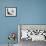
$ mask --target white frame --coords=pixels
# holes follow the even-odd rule
[[[20,43],[20,25],[18,25],[18,43]]]
[[[34,24],[20,24],[18,25],[18,43],[20,43],[20,28],[21,28],[20,26],[22,25],[34,25]],[[46,24],[40,24],[40,25],[42,25],[42,26]],[[39,24],[35,24],[35,25],[39,25]],[[43,41],[46,41],[46,40],[43,40]],[[42,40],[41,41],[42,41]]]
[[[17,14],[17,8],[15,7],[6,7],[5,10],[5,16],[17,16],[16,12]],[[9,14],[8,15],[8,11],[9,9],[9,13],[10,13],[12,14]],[[12,9],[14,11],[12,12],[11,11]]]

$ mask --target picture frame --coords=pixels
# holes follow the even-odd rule
[[[5,16],[17,16],[16,11],[17,13],[17,8],[15,7],[6,7],[5,10]]]
[[[46,41],[46,24],[18,24],[18,42],[20,43],[22,40],[31,40],[31,41]],[[24,31],[27,31],[28,30],[28,35],[26,34],[28,36],[27,39],[26,38],[23,38],[21,39],[22,36],[22,33],[21,33],[23,29]],[[24,32],[23,33],[24,34]],[[25,36],[23,35],[23,36]],[[33,33],[32,32],[33,32]],[[35,36],[34,35],[35,35]],[[39,36],[38,36],[39,35]],[[32,36],[33,36],[33,37]],[[32,38],[31,37],[32,37]]]

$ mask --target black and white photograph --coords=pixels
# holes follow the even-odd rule
[[[5,12],[6,16],[16,16],[16,8],[14,7],[7,7],[6,10],[6,14]]]

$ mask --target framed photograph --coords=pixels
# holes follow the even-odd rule
[[[18,42],[21,42],[22,43],[23,40],[23,43],[24,43],[24,40],[28,41],[27,40],[31,40],[31,41],[46,41],[46,24],[20,24],[18,25]],[[24,44],[23,45],[24,45]]]
[[[6,16],[16,16],[16,7],[7,7],[6,6],[5,11]]]

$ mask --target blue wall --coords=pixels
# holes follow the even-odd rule
[[[7,44],[8,42],[7,35],[8,37],[9,32],[16,32],[17,33],[18,32],[17,27],[18,24],[46,24],[46,0],[8,0],[10,1],[6,0],[0,0],[0,45],[2,43],[3,44]],[[5,17],[5,7],[17,7],[17,16],[15,17]],[[17,44],[17,40],[16,38],[16,42]]]

